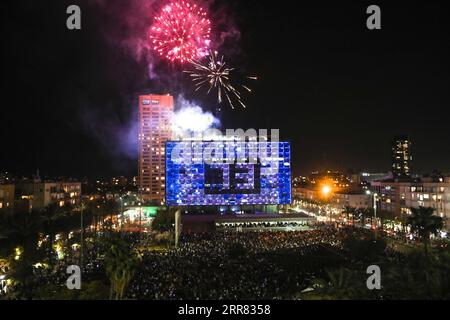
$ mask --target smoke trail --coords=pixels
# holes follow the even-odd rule
[[[180,95],[176,100],[176,111],[172,119],[172,127],[174,131],[178,134],[186,134],[199,133],[203,132],[208,129],[219,126],[220,122],[212,113],[208,112],[204,112],[202,108],[198,105],[185,99],[183,95]]]

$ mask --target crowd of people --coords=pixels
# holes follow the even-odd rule
[[[255,222],[233,223],[216,223],[216,228],[221,229],[239,229],[237,230],[246,229],[250,229],[255,228],[262,229],[260,228],[273,229],[281,229],[283,228],[287,230],[292,229],[301,229],[299,228],[308,229],[308,224],[304,222],[290,221],[278,221],[276,222]]]
[[[301,231],[270,231],[263,228],[259,231],[237,232],[231,229],[205,233],[192,233],[182,234],[177,248],[171,248],[164,250],[149,250],[151,239],[147,235],[136,233],[124,233],[123,236],[132,249],[138,249],[142,258],[126,293],[126,299],[163,299],[167,300],[190,299],[290,299],[294,298],[310,285],[312,279],[322,275],[328,264],[333,263],[339,258],[339,251],[342,247],[342,233],[348,234],[366,232],[360,229],[352,228],[341,230],[325,225],[319,225],[313,229]],[[91,245],[86,245],[82,269],[83,281],[105,280],[105,263],[103,257],[106,248],[102,248],[99,241],[93,241]],[[67,254],[55,264],[58,268],[48,268],[41,266],[33,269],[38,288],[48,284],[57,284],[64,286],[67,278],[66,267],[72,264],[79,265],[79,256]]]
[[[196,233],[183,235],[178,248],[163,252],[146,252],[143,256],[143,262],[128,290],[128,298],[135,299],[275,299],[288,298],[304,289],[308,280],[314,275],[319,259],[312,259],[321,250],[323,254],[332,255],[329,249],[340,245],[337,232],[333,229],[321,229],[319,230],[284,232],[234,232]],[[285,254],[294,255],[289,259],[285,259]]]

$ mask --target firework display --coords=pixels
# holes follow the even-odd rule
[[[164,57],[170,61],[177,61],[183,63],[192,60],[198,59],[206,55],[210,44],[210,22],[204,9],[189,1],[173,1],[163,7],[159,15],[155,17],[150,30],[150,38],[152,42],[153,48],[160,56]]]
[[[218,51],[209,51],[208,55],[205,59],[191,60],[190,61],[194,68],[193,72],[189,70],[184,71],[189,74],[196,87],[196,91],[202,88],[206,88],[208,94],[214,89],[217,93],[217,98],[219,103],[222,103],[224,96],[230,105],[234,110],[235,104],[238,104],[245,108],[246,106],[243,101],[241,93],[238,89],[238,85],[233,84],[232,75],[234,68],[228,66],[223,57],[218,58]],[[239,85],[239,86],[251,93],[251,89],[245,85]],[[246,78],[249,79],[256,80],[256,77],[247,76]]]

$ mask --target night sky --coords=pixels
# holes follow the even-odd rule
[[[209,10],[214,26],[213,36],[221,51],[242,73],[258,75],[259,80],[252,84],[255,93],[245,99],[249,108],[233,110],[223,105],[222,128],[279,128],[283,139],[292,142],[294,174],[306,174],[313,170],[331,169],[381,171],[388,171],[390,167],[390,141],[395,134],[408,134],[413,141],[414,173],[426,173],[435,169],[450,171],[450,119],[445,117],[450,105],[450,56],[448,26],[448,12],[442,6],[444,2],[422,1],[420,5],[410,1],[317,1],[305,5],[302,1],[218,0],[202,2]],[[38,167],[42,175],[53,175],[100,177],[137,174],[136,124],[137,118],[137,95],[145,93],[164,93],[181,94],[203,106],[205,111],[215,108],[215,100],[200,93],[193,94],[193,88],[179,68],[151,56],[142,41],[146,29],[151,23],[151,13],[164,1],[102,0],[69,1],[55,0],[42,1],[19,0],[2,2],[2,100],[0,118],[0,169],[30,176]],[[77,3],[82,9],[82,31],[66,30],[66,6]],[[382,30],[369,31],[366,27],[366,9],[369,4],[378,4],[382,11]]]

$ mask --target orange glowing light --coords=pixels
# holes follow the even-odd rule
[[[323,185],[321,190],[323,195],[325,195],[325,196],[329,195],[331,191],[331,187],[327,185]]]

